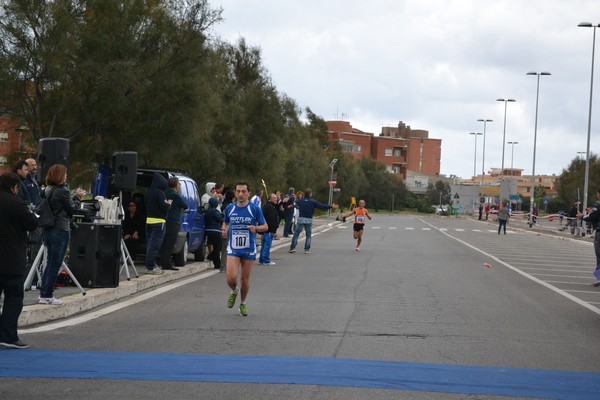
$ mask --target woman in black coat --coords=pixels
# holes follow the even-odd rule
[[[78,189],[72,200],[69,191],[66,185],[67,175],[67,170],[65,166],[60,164],[55,164],[50,167],[46,179],[46,183],[45,196],[48,200],[52,213],[55,218],[55,222],[53,226],[44,228],[43,236],[44,238],[44,243],[47,248],[47,258],[46,265],[42,279],[39,302],[40,304],[59,305],[63,304],[62,300],[56,299],[53,295],[53,287],[63,262],[64,257],[69,243],[72,218],[75,211],[79,209],[81,197],[84,193],[82,189]]]

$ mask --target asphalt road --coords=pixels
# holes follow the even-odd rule
[[[14,364],[22,377],[0,378],[0,397],[14,399],[42,397],[49,399],[152,399],[231,398],[266,399],[446,399],[551,398],[600,398],[600,391],[594,391],[600,381],[600,289],[590,287],[595,261],[591,244],[509,229],[508,235],[498,235],[492,225],[465,219],[402,216],[377,214],[367,225],[360,253],[355,251],[351,223],[336,227],[313,237],[312,254],[287,254],[287,246],[272,253],[276,267],[254,266],[246,318],[226,306],[228,292],[223,274],[211,273],[179,283],[178,287],[119,310],[70,327],[22,332],[20,336],[34,347],[30,350],[0,352],[0,369]],[[559,388],[545,390],[555,382]]]

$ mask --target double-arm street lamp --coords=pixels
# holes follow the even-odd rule
[[[539,93],[539,88],[540,76],[548,76],[552,74],[548,72],[529,72],[525,75],[532,75],[537,76],[536,102],[534,133],[533,161],[532,172],[531,194],[530,201],[530,213],[529,215],[530,227],[533,222],[534,197],[535,181],[535,171],[536,151],[537,131],[538,115]]]
[[[506,99],[500,98],[496,100],[504,102],[504,117],[503,138],[502,140],[503,144],[502,153],[501,174],[501,179],[503,182],[504,178],[504,171],[505,149],[505,145],[506,127],[507,105],[508,102],[516,102],[516,100],[512,99]]]
[[[587,208],[588,193],[589,183],[589,161],[591,128],[592,110],[593,87],[594,75],[594,66],[595,46],[596,28],[600,26],[600,24],[594,24],[587,22],[583,22],[577,25],[580,27],[589,27],[593,28],[593,41],[592,52],[591,75],[590,93],[589,100],[588,128],[587,131],[587,140],[586,159],[584,181],[584,187],[583,210]]]
[[[471,132],[470,135],[474,135],[475,137],[475,141],[474,160],[474,168],[473,179],[475,179],[476,175],[476,165],[477,141],[477,136],[482,135],[484,134],[480,133]]]
[[[482,176],[481,183],[482,189],[484,184],[485,168],[485,158],[486,138],[486,126],[487,122],[493,122],[493,120],[489,119],[480,119],[476,120],[479,122],[483,122],[484,126],[483,133],[483,150],[482,171]]]

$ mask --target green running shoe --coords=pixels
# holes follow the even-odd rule
[[[227,306],[229,308],[233,308],[234,304],[235,306],[236,299],[238,292],[234,292],[230,294],[228,299]]]
[[[248,316],[248,313],[246,304],[240,304],[239,309],[240,315],[243,316]]]

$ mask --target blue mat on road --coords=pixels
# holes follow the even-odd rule
[[[600,399],[600,373],[530,369],[395,362],[353,359],[186,354],[26,350],[0,350],[0,378],[55,378],[78,379],[146,380],[234,383],[317,385],[414,391],[561,399]]]

